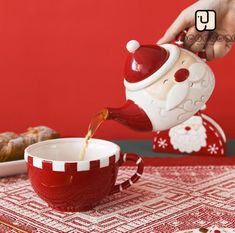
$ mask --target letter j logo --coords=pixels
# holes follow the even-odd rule
[[[204,31],[212,31],[216,29],[216,12],[213,10],[197,10],[195,13],[195,25],[197,30],[201,32]]]

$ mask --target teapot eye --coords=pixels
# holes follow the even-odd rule
[[[163,82],[164,85],[168,80],[169,79],[165,79]]]

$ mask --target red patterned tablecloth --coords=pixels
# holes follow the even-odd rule
[[[80,213],[64,213],[55,211],[48,207],[46,203],[36,196],[31,187],[26,175],[21,175],[13,177],[0,179],[0,220],[13,224],[29,232],[48,233],[57,232],[78,233],[83,232],[102,233],[144,232],[171,233],[176,231],[202,227],[209,227],[215,225],[228,228],[235,228],[235,166],[173,166],[169,167],[146,167],[145,172],[141,180],[129,189],[105,199],[101,204],[91,211]],[[119,179],[123,179],[130,176],[133,172],[134,167],[122,167],[119,173]],[[0,224],[0,232],[17,232]]]

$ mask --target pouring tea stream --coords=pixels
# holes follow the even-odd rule
[[[98,112],[92,120],[88,130],[84,148],[87,147],[89,138],[93,136],[95,132],[101,123],[106,120],[114,120],[134,130],[141,131],[163,131],[182,123],[191,117],[196,113],[204,106],[214,90],[215,81],[213,73],[209,66],[197,55],[177,45],[178,44],[183,44],[178,41],[174,44],[155,45],[140,45],[137,40],[132,40],[127,43],[126,47],[129,53],[126,60],[124,71],[124,83],[126,94],[126,101],[121,107],[115,108],[108,107]],[[80,159],[84,158],[86,148],[80,154]]]

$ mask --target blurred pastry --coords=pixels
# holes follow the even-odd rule
[[[52,129],[45,126],[39,126],[35,127],[32,127],[28,128],[28,131],[21,134],[18,134],[11,132],[0,133],[0,162],[2,162],[14,160],[23,159],[24,151],[25,148],[30,145],[37,142],[52,139],[58,138],[60,137],[58,133]]]

